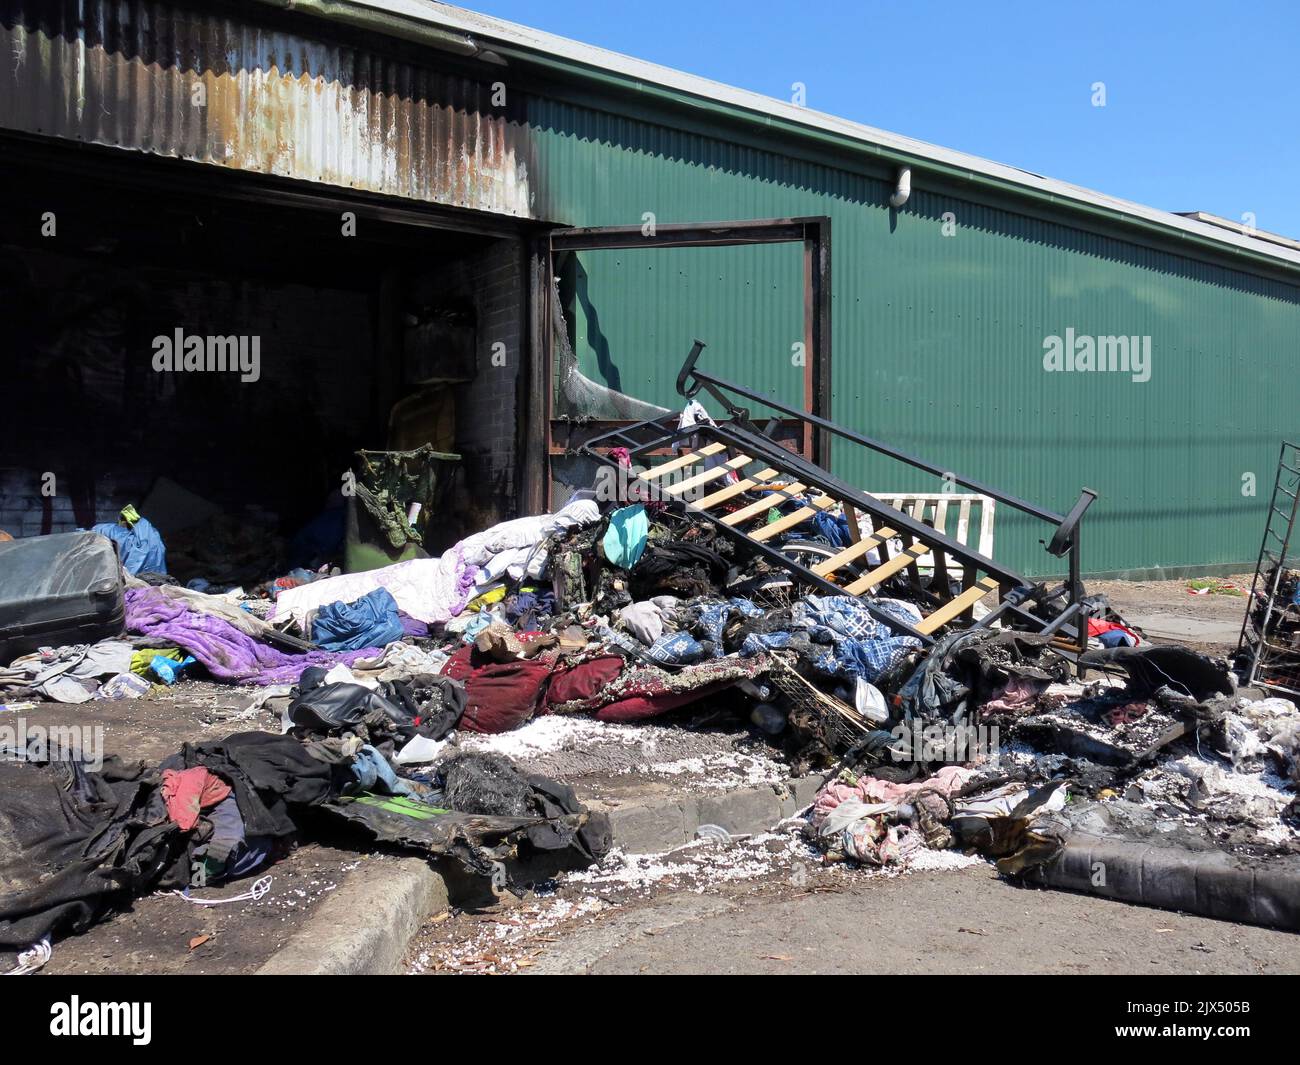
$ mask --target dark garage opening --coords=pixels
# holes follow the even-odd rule
[[[42,158],[8,166],[1,181],[7,209],[0,216],[0,290],[4,313],[3,378],[9,400],[0,472],[0,530],[27,537],[114,520],[127,503],[158,525],[167,543],[169,568],[181,582],[198,576],[217,584],[253,581],[338,558],[325,548],[344,528],[343,475],[359,450],[407,449],[426,442],[459,455],[441,513],[424,515],[425,548],[432,552],[513,513],[517,488],[517,391],[524,310],[520,238],[409,224],[358,210],[352,236],[338,203],[323,199],[319,208],[266,203],[252,197],[196,194],[191,166],[185,185],[100,178],[94,166],[71,169]],[[244,337],[246,367],[257,339],[256,381],[237,370],[158,371],[159,338],[172,338]],[[197,184],[225,192],[243,176],[204,174]]]

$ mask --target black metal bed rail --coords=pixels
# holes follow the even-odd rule
[[[676,379],[677,390],[683,397],[693,398],[704,388],[739,424],[752,425],[751,412],[728,397],[728,393],[759,403],[790,418],[805,422],[840,438],[962,486],[1055,527],[1050,540],[1042,541],[1047,552],[1054,557],[1068,557],[1065,587],[1071,608],[1076,608],[1084,598],[1081,574],[1080,528],[1083,517],[1099,493],[1085,486],[1067,515],[1062,515],[880,441],[846,428],[810,412],[796,410],[771,397],[699,370],[697,364],[706,344],[696,339]],[[1086,630],[1078,639],[1080,651],[1086,647]]]
[[[1040,631],[1046,623],[1024,608],[1041,594],[1042,588],[1030,585],[1021,575],[938,533],[935,529],[837,480],[784,448],[729,425],[699,425],[677,430],[669,424],[675,415],[618,429],[588,442],[583,451],[615,470],[619,465],[605,449],[618,445],[625,447],[635,468],[654,455],[715,444],[724,445],[729,453],[744,453],[752,463],[778,469],[784,474],[836,494],[841,502],[871,515],[874,527],[888,528],[911,543],[922,541],[933,550],[959,556],[972,585],[977,569],[994,574],[1004,597],[995,614],[977,624],[984,625],[1012,614],[1023,624]],[[756,540],[742,530],[727,524],[726,516],[695,508],[687,499],[672,496],[672,488],[650,482],[641,476],[643,483],[634,497],[660,498],[684,503],[687,513],[710,522],[721,533],[826,594],[844,595],[847,589],[786,554],[780,546]],[[934,638],[864,598],[864,609],[894,631],[914,637],[928,646]]]
[[[685,398],[694,398],[703,388],[741,424],[752,424],[751,412],[728,398],[726,392],[760,403],[792,419],[806,422],[841,438],[968,488],[1056,527],[1054,534],[1047,548],[1054,556],[1061,557],[1067,551],[1084,513],[1098,494],[1085,487],[1068,515],[1059,514],[887,444],[846,428],[819,416],[787,406],[774,398],[704,372],[696,367],[706,344],[696,339],[676,380],[677,391]]]
[[[702,435],[718,438],[770,464],[780,464],[818,488],[831,491],[877,521],[885,523],[900,533],[905,533],[973,563],[1008,586],[1025,586],[1026,578],[911,516],[850,485],[799,455],[744,429],[724,423],[716,426],[704,426]]]

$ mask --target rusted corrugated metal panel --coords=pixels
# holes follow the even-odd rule
[[[492,106],[492,83],[453,75],[301,34],[260,27],[248,21],[169,3],[95,0],[57,3],[35,0],[0,0],[0,127],[465,208],[523,217],[532,216],[527,130],[506,109]]]

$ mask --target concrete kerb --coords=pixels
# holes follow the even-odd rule
[[[257,975],[375,975],[397,973],[408,942],[427,918],[447,907],[449,899],[448,880],[432,862],[415,856],[384,860],[382,871],[365,861],[349,872],[346,879],[297,931],[287,944],[257,970]]]
[[[257,970],[258,975],[367,975],[399,973],[407,944],[425,921],[451,904],[467,888],[457,870],[416,857],[384,859],[382,871],[366,860],[357,866],[280,951]],[[608,806],[593,801],[588,805],[609,815],[614,845],[628,853],[661,853],[692,841],[699,825],[715,824],[734,835],[761,833],[810,805],[826,777],[815,773],[780,784],[745,787],[726,792],[692,795],[644,804],[631,802]]]
[[[637,854],[661,853],[690,842],[701,825],[717,825],[734,835],[763,832],[810,805],[826,778],[825,774],[813,774],[775,785],[752,786],[725,792],[688,795],[648,804],[631,803],[614,805],[591,803],[592,809],[601,809],[609,816],[615,846],[628,853]]]

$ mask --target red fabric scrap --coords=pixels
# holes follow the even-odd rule
[[[1088,637],[1097,637],[1106,632],[1117,630],[1123,631],[1134,639],[1136,643],[1140,645],[1144,642],[1138,634],[1124,625],[1099,619],[1088,619]]]
[[[557,671],[548,687],[545,699],[548,706],[580,700],[589,700],[594,698],[610,683],[621,675],[625,667],[624,658],[616,655],[608,655],[582,662],[575,666]]]
[[[459,649],[443,668],[443,675],[465,682],[466,706],[459,727],[472,732],[497,733],[508,731],[521,725],[534,715],[540,705],[544,689],[553,669],[553,663],[545,660],[522,660],[504,663],[493,662],[470,646]]]
[[[195,767],[184,770],[164,770],[162,780],[162,794],[170,818],[182,829],[187,831],[193,829],[198,822],[201,810],[214,806],[232,794],[230,786],[203,767]]]
[[[632,722],[657,716],[719,692],[731,686],[734,682],[726,681],[683,692],[668,692],[657,694],[636,695],[606,705],[594,714],[595,720],[607,722]]]

